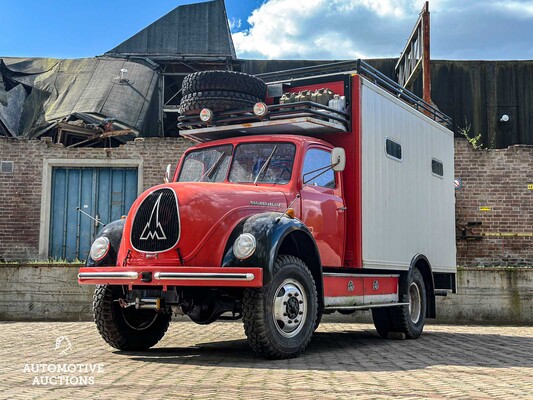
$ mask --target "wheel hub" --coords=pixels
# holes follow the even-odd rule
[[[287,279],[277,288],[273,306],[273,316],[275,325],[279,333],[286,337],[293,337],[298,334],[304,325],[306,317],[307,301],[304,289],[295,279]]]
[[[412,283],[409,288],[409,310],[411,321],[416,324],[419,320],[421,315],[421,299],[420,290],[416,284]]]
[[[295,319],[298,315],[300,307],[299,308],[299,303],[296,297],[292,297],[287,301],[286,312],[288,315],[289,319]]]

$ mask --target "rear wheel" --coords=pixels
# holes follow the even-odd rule
[[[426,290],[423,278],[420,272],[417,268],[412,268],[400,288],[401,290],[399,301],[402,303],[408,303],[408,305],[393,307],[372,309],[372,313],[374,324],[379,335],[384,338],[389,337],[389,333],[397,333],[404,334],[406,338],[414,339],[420,336],[424,328],[427,303]]]
[[[283,359],[296,357],[304,351],[311,339],[317,320],[317,294],[314,280],[307,266],[298,258],[291,256],[279,256],[276,261],[274,276],[269,284],[260,289],[247,289],[244,294],[243,305],[243,316],[245,331],[250,344],[254,351],[269,358]]]
[[[168,313],[157,312],[154,310],[138,310],[133,307],[122,308],[117,301],[120,297],[124,297],[121,286],[101,285],[97,285],[93,297],[93,305],[94,319],[98,330],[103,339],[111,346],[120,350],[145,350],[155,345],[164,335],[168,328],[172,316]]]

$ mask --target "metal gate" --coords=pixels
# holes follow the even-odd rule
[[[104,224],[120,219],[122,215],[126,215],[137,195],[137,168],[89,168],[67,167],[54,167],[52,171],[52,181],[50,225],[49,238],[49,258],[55,260],[84,260],[97,233],[102,227],[89,217],[78,211],[78,207],[84,212],[98,219]]]

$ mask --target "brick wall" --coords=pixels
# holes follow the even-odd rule
[[[143,189],[161,183],[166,165],[170,163],[175,166],[185,149],[193,143],[188,140],[180,138],[145,138],[137,139],[117,148],[108,149],[96,148],[66,149],[63,145],[58,145],[45,141],[25,141],[0,137],[0,161],[14,161],[14,174],[0,173],[0,261],[22,261],[39,259],[39,231],[41,214],[41,197],[43,174],[43,160],[48,159],[143,159]]]
[[[473,228],[469,235],[476,236],[487,235],[478,240],[457,240],[457,265],[533,265],[533,237],[529,236],[533,231],[533,190],[528,190],[528,184],[533,184],[533,146],[517,145],[506,149],[486,150],[474,150],[466,139],[455,139],[455,176],[462,179],[463,188],[456,191],[456,217],[459,225],[470,222],[482,222],[481,226]],[[482,211],[479,207],[486,207],[486,211]],[[523,236],[512,236],[516,234]]]
[[[22,261],[38,259],[41,196],[44,159],[142,159],[144,164],[143,171],[143,188],[161,183],[164,168],[169,163],[176,164],[183,151],[193,143],[185,139],[167,138],[152,138],[138,139],[123,146],[109,150],[85,148],[79,149],[69,149],[43,141],[20,141],[0,137],[0,161],[14,161],[14,174],[0,174],[0,261]],[[474,150],[465,139],[456,139],[456,176],[462,179],[463,189],[456,191],[456,215],[459,225],[471,221],[478,221],[483,223],[471,232],[474,236],[483,233],[499,234],[533,233],[533,190],[528,190],[527,184],[533,184],[533,146],[513,146],[507,149],[491,150]],[[458,265],[533,265],[533,236],[485,236],[480,240],[457,240]],[[490,207],[491,211],[480,211],[479,207]]]

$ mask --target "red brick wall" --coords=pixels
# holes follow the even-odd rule
[[[43,171],[43,160],[48,159],[143,159],[143,187],[146,188],[161,183],[166,165],[171,163],[175,166],[185,149],[193,143],[188,140],[179,138],[149,138],[137,139],[117,148],[108,149],[96,148],[67,149],[63,146],[35,140],[30,141],[10,139],[0,136],[0,161],[14,161],[14,174],[0,173],[0,261],[25,261],[39,259],[39,236]]]
[[[138,139],[118,148],[112,148],[108,155],[104,149],[66,149],[62,146],[39,141],[20,141],[0,137],[0,161],[14,161],[14,174],[0,174],[0,260],[13,261],[36,260],[38,256],[41,197],[44,159],[60,158],[75,159],[143,159],[144,189],[162,182],[163,169],[169,162],[175,165],[183,151],[193,143],[184,139],[164,138],[152,138]],[[528,190],[527,184],[533,184],[533,146],[513,146],[508,149],[490,150],[474,150],[466,140],[456,139],[456,177],[462,178],[463,188],[456,191],[456,217],[459,225],[471,221],[479,221],[483,224],[470,233],[476,235],[483,233],[509,234],[533,232],[533,190]],[[485,236],[480,240],[473,241],[457,240],[458,265],[533,265],[533,237]],[[482,206],[491,207],[491,211],[479,211]]]
[[[485,234],[502,236],[484,236],[479,240],[457,240],[457,265],[533,265],[533,236],[511,236],[515,234],[533,234],[533,190],[528,190],[528,184],[533,184],[533,146],[517,145],[506,149],[486,150],[475,150],[466,139],[455,139],[455,176],[462,179],[463,188],[456,191],[456,217],[459,225],[472,221],[482,222],[481,226],[475,228],[468,234],[478,236]],[[490,211],[481,211],[479,207],[490,207]]]

